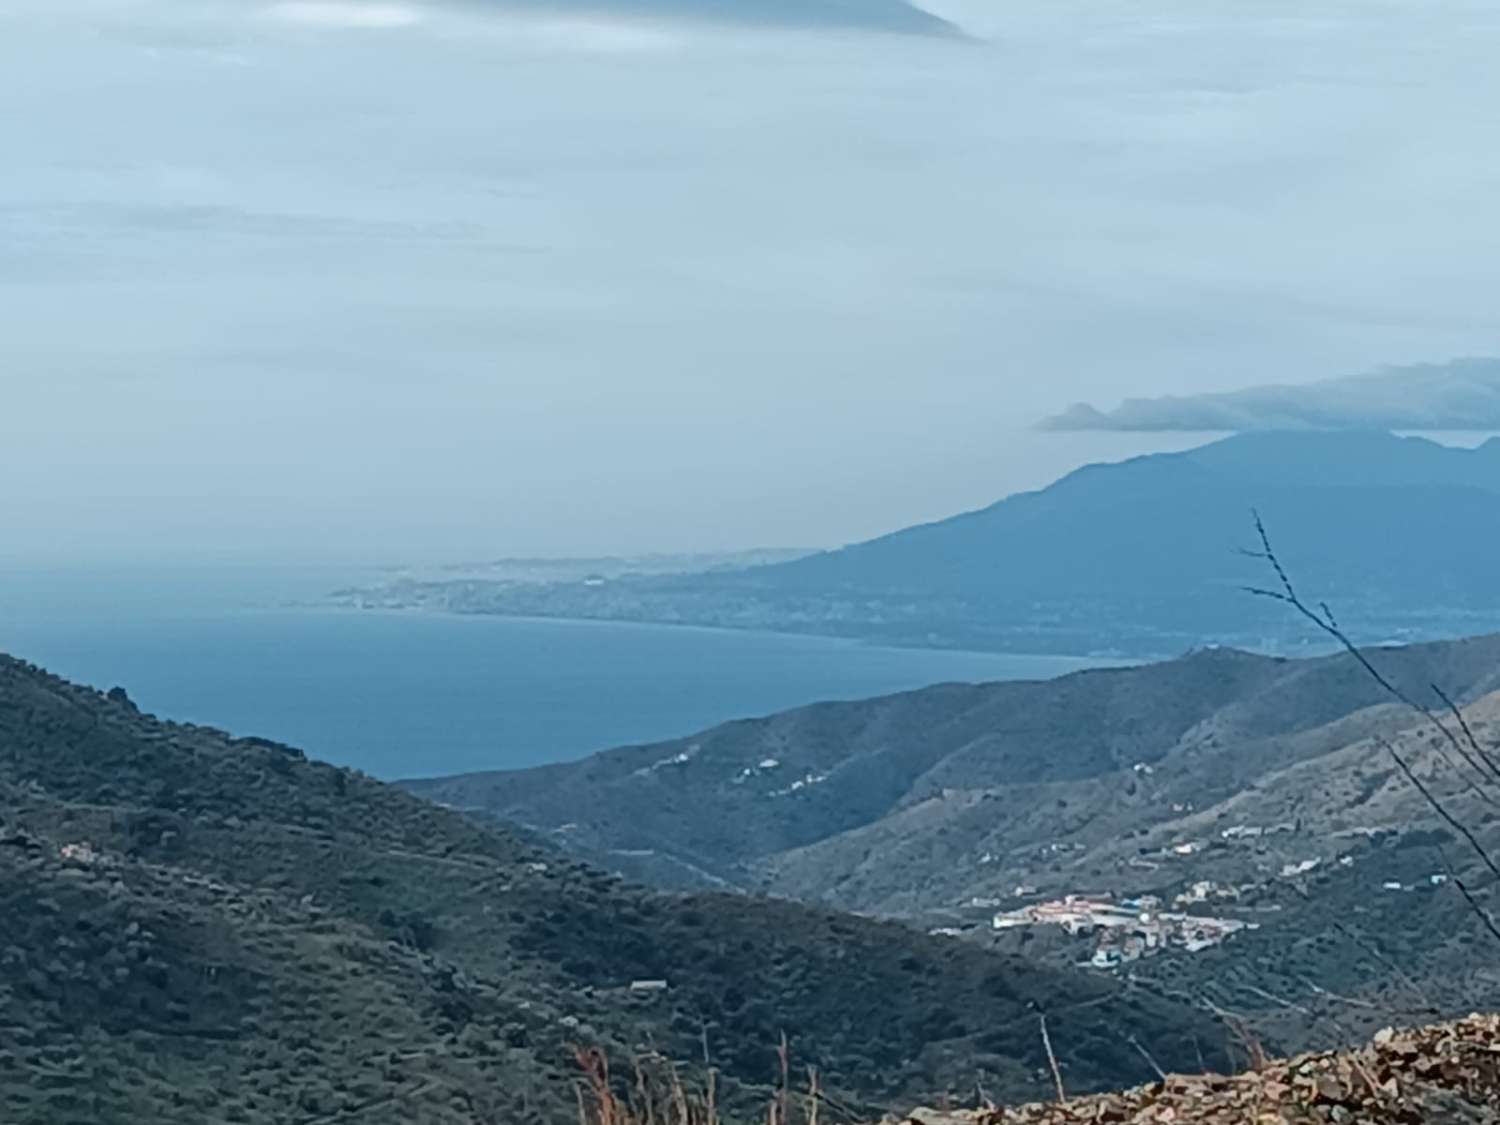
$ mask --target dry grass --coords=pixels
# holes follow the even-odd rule
[[[634,1058],[629,1082],[613,1076],[608,1057],[598,1047],[575,1048],[575,1056],[582,1075],[576,1086],[579,1125],[724,1125],[718,1102],[717,1070],[708,1066],[700,1084],[689,1085],[677,1064],[655,1053]],[[792,1090],[790,1047],[784,1035],[776,1048],[780,1078],[764,1109],[765,1125],[837,1125],[822,1116],[826,1099],[817,1069],[808,1066],[805,1090]]]

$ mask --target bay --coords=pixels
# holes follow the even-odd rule
[[[722,722],[828,699],[860,698],[944,682],[1049,677],[1097,663],[1082,659],[879,647],[839,639],[653,625],[345,611],[286,604],[334,588],[331,574],[183,570],[172,574],[64,573],[0,574],[0,649],[99,688],[122,685],[141,708],[165,717],[288,742],[319,758],[388,779],[529,766],[575,758],[615,745],[676,737]]]

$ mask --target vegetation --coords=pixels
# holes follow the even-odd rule
[[[734,722],[674,741],[614,750],[571,764],[412,783],[422,795],[539,829],[596,861],[666,885],[729,883],[856,910],[921,917],[979,897],[1009,896],[1018,883],[1044,890],[1157,889],[1159,883],[1130,862],[1175,840],[1205,834],[1210,816],[1253,823],[1297,820],[1297,834],[1203,857],[1225,878],[1248,879],[1281,847],[1291,861],[1334,847],[1328,835],[1356,827],[1401,828],[1408,810],[1389,799],[1389,763],[1376,767],[1343,752],[1377,729],[1399,732],[1410,716],[1379,709],[1389,698],[1347,655],[1292,662],[1218,648],[1157,665],[1086,672],[1046,682],[948,685],[871,700],[816,705],[756,720]],[[1439,680],[1467,701],[1500,686],[1500,636],[1383,651],[1380,658],[1396,681],[1416,692]],[[1329,789],[1328,803],[1272,801],[1264,791],[1294,767],[1300,785]],[[1164,872],[1159,885],[1171,886],[1180,863]]]
[[[1217,1025],[1177,1002],[1074,971],[1053,971],[890,924],[738,895],[671,896],[640,889],[544,847],[270,742],[153,720],[124,697],[74,686],[14,660],[0,662],[0,1045],[0,1121],[24,1123],[178,1121],[449,1123],[575,1121],[576,1045],[589,1043],[623,1060],[654,1053],[685,1063],[684,1080],[701,1088],[705,1056],[719,1073],[716,1100],[725,1123],[758,1118],[779,1077],[775,1045],[785,1031],[800,1059],[817,1068],[827,1097],[871,1117],[887,1107],[985,1091],[1021,1099],[1047,1087],[1046,1066],[1029,1009],[1046,1007],[1063,1066],[1080,1090],[1142,1078],[1145,1064],[1120,1037],[1121,1029],[1154,1042],[1172,1066],[1197,1066],[1195,1041],[1222,1060]],[[631,989],[650,979],[667,981],[665,991]]]
[[[899,916],[923,928],[968,928],[965,937],[1062,968],[1091,957],[1092,944],[1049,930],[990,931],[996,909],[1076,892],[1173,898],[1202,881],[1233,892],[1192,909],[1256,924],[1218,949],[1146,959],[1129,968],[1139,987],[1244,1016],[1284,1050],[1351,1042],[1381,1026],[1500,1004],[1500,988],[1473,956],[1474,942],[1488,940],[1455,884],[1489,885],[1467,844],[1396,767],[1389,748],[1486,842],[1500,845],[1500,815],[1455,752],[1423,715],[1398,702],[1349,654],[1288,662],[1219,648],[1160,665],[1085,673],[1046,683],[944,686],[870,701],[824,704],[543,770],[436,780],[417,787],[433,797],[546,829],[577,852],[671,887],[712,878],[842,907]],[[1446,684],[1476,739],[1500,739],[1500,636],[1371,652],[1385,679],[1405,694],[1444,706],[1429,685]]]

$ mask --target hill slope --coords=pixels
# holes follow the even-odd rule
[[[1014,958],[796,904],[717,895],[677,897],[637,889],[497,828],[485,827],[351,772],[309,762],[288,747],[150,719],[117,692],[110,698],[0,657],[0,1107],[6,1122],[331,1122],[572,1121],[572,1044],[599,1044],[624,1058],[649,1046],[685,1060],[710,1050],[731,1108],[760,1103],[756,1087],[773,1078],[775,1037],[785,1028],[802,1059],[823,1069],[835,1097],[871,1109],[982,1081],[1013,1096],[1043,1090],[1041,1053],[1025,1014],[1033,1002],[1056,1013],[1068,1067],[1082,1087],[1130,1080],[1142,1064],[1115,1034],[1122,1026],[1152,1038],[1177,1065],[1192,1065],[1192,1034],[1216,1042],[1194,1013],[1103,978],[1023,969]],[[665,979],[663,992],[631,992],[632,980]]]
[[[1293,662],[1220,648],[1159,664],[1082,672],[1048,681],[941,686],[869,700],[820,704],[758,719],[733,722],[684,739],[609,751],[574,763],[407,783],[410,788],[441,802],[528,826],[579,851],[639,871],[649,852],[662,879],[674,872],[870,911],[902,913],[950,904],[1017,878],[1015,864],[978,863],[980,857],[1020,855],[1058,840],[1106,844],[1173,817],[1171,803],[1188,801],[1200,809],[1243,790],[1270,770],[1341,745],[1338,724],[1387,701],[1379,688],[1345,655]],[[1381,651],[1379,659],[1394,680],[1417,694],[1436,681],[1464,700],[1500,688],[1500,636]]]
[[[1084,468],[1038,492],[1015,495],[987,508],[794,561],[725,574],[628,580],[592,586],[573,584],[413,583],[365,594],[375,602],[468,612],[635,619],[841,634],[904,643],[1026,651],[1174,653],[1207,640],[1260,646],[1268,637],[1295,644],[1303,635],[1276,608],[1243,595],[1241,586],[1264,581],[1263,567],[1235,550],[1253,544],[1250,509],[1262,511],[1282,553],[1309,591],[1336,601],[1375,638],[1430,639],[1500,628],[1500,592],[1491,577],[1500,564],[1500,439],[1471,450],[1375,432],[1243,434],[1190,451]]]
[[[1286,1045],[1339,1042],[1382,1021],[1500,1001],[1500,983],[1473,950],[1488,940],[1453,885],[1432,881],[1453,866],[1486,897],[1495,891],[1467,847],[1404,780],[1376,736],[1391,740],[1426,783],[1500,852],[1495,786],[1484,789],[1422,721],[1395,705],[1348,656],[1291,661],[1213,649],[1160,665],[1082,673],[1048,682],[945,686],[857,703],[826,704],[722,727],[674,742],[615,750],[574,764],[412,784],[435,799],[526,824],[602,863],[672,886],[717,882],[968,932],[969,938],[1061,965],[1089,958],[1096,946],[1039,926],[991,933],[994,912],[1068,894],[1172,900],[1205,882],[1212,893],[1191,910],[1258,925],[1216,948],[1137,962],[1125,975],[1176,996],[1250,1015]],[[1477,736],[1500,746],[1500,636],[1374,652],[1381,670],[1411,695],[1429,699],[1435,682],[1466,703]]]

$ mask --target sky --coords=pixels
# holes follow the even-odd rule
[[[174,559],[386,562],[838,544],[987,503],[1090,461],[1195,438],[1039,433],[1033,423],[1070,405],[1347,375],[1387,365],[1500,353],[1493,295],[1500,287],[1499,11],[1490,3],[1437,0],[931,0],[968,38],[630,20],[537,5],[525,16],[484,0],[446,6],[433,0],[5,0],[0,28],[0,560]]]

